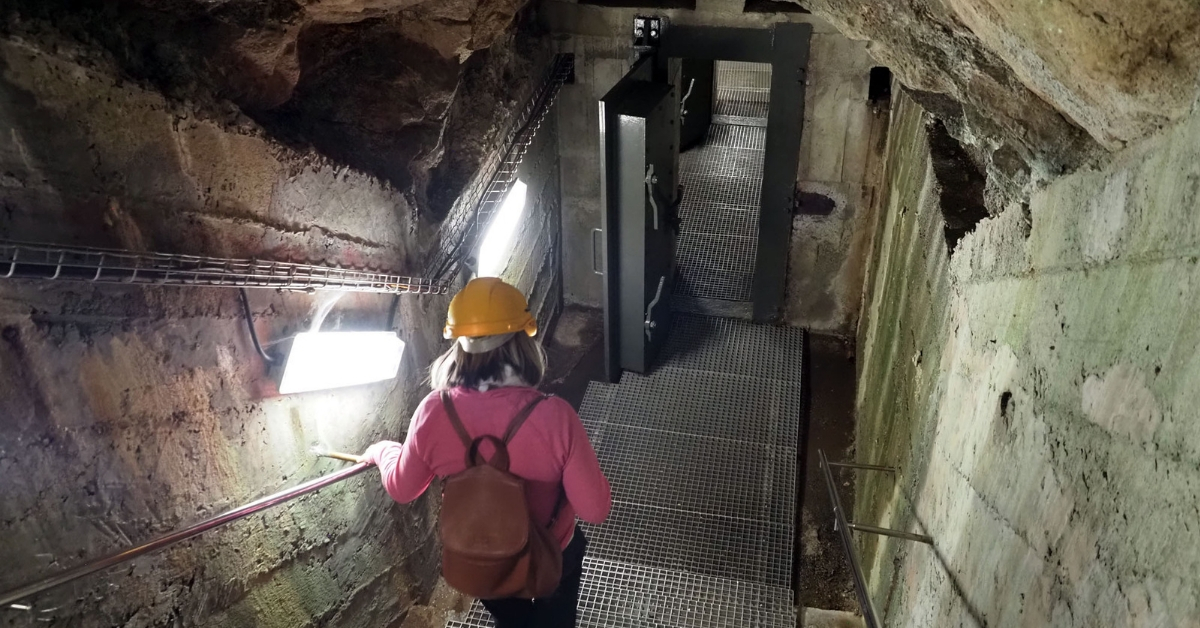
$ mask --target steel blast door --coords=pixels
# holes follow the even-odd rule
[[[605,306],[607,375],[611,381],[618,381],[622,369],[646,373],[666,338],[670,321],[670,297],[675,277],[675,247],[678,227],[677,208],[679,124],[679,102],[675,87],[652,66],[652,57],[640,59],[600,102],[603,213],[605,241]]]

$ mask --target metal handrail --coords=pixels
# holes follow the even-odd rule
[[[850,522],[841,503],[832,472],[831,467],[836,467],[896,473],[896,469],[892,467],[854,463],[830,462],[822,450],[818,450],[819,461],[824,475],[835,518],[835,529],[838,533],[851,566],[856,593],[866,628],[879,628],[878,613],[874,606],[866,586],[866,580],[851,537],[851,531],[858,531],[904,539],[933,545],[933,540],[929,536]]]
[[[114,284],[263,288],[302,290],[327,290],[382,293],[446,294],[450,289],[447,282],[362,269],[271,261],[134,251],[0,240],[0,279],[26,279]]]
[[[374,465],[366,461],[354,465],[263,498],[213,517],[181,530],[169,533],[147,542],[76,566],[0,594],[0,609],[15,602],[44,591],[131,560],[143,555],[158,551],[212,529],[246,517],[347,479],[361,473]]]

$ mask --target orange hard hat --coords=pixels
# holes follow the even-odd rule
[[[472,280],[453,298],[449,306],[443,337],[450,339],[492,336],[523,331],[533,337],[537,332],[537,321],[530,313],[528,303],[523,294],[516,288],[496,277],[480,277]]]

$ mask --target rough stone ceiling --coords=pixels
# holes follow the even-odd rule
[[[170,97],[192,104],[209,116],[248,115],[279,140],[298,146],[312,146],[329,157],[387,180],[435,220],[442,218],[476,167],[499,121],[519,98],[539,55],[534,41],[512,32],[513,20],[525,0],[116,0],[13,0],[4,9],[3,29],[10,35],[36,37],[48,28],[104,50],[131,80],[149,83]],[[493,115],[482,121],[469,114],[482,105]],[[452,158],[444,159],[448,146],[456,149]]]
[[[535,38],[513,40],[511,28],[523,0],[10,0],[3,28],[19,33],[51,24],[75,38],[104,47],[130,78],[151,83],[170,97],[218,110],[228,101],[286,143],[313,146],[329,157],[390,181],[434,220],[444,217],[496,131],[494,111],[505,111],[518,97],[512,87],[530,79]],[[1195,103],[1200,72],[1200,9],[1193,0],[1151,0],[1147,2],[1060,0],[804,0],[800,3],[851,37],[870,40],[873,57],[891,68],[922,104],[939,116],[988,174],[988,205],[993,212],[1026,195],[1028,185],[1082,166],[1185,115]],[[742,0],[723,0],[729,11],[742,11]]]
[[[871,40],[871,53],[882,63],[890,66],[908,88],[941,96],[920,99],[953,126],[961,140],[990,151],[1008,146],[1049,176],[1076,167],[1097,153],[1098,146],[1112,151],[1187,115],[1196,101],[1200,62],[1200,8],[1194,0],[1091,0],[893,0],[885,2],[858,0],[804,0],[803,5],[827,19],[849,37]]]

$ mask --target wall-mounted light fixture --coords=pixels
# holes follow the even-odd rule
[[[393,331],[375,331],[371,332],[302,332],[295,336],[279,388],[280,394],[288,394],[356,385],[391,379],[397,376],[405,344]]]
[[[511,241],[524,211],[527,191],[527,186],[522,180],[516,180],[508,191],[500,208],[493,218],[480,247],[478,259],[478,277],[497,277],[505,268],[511,255]]]

